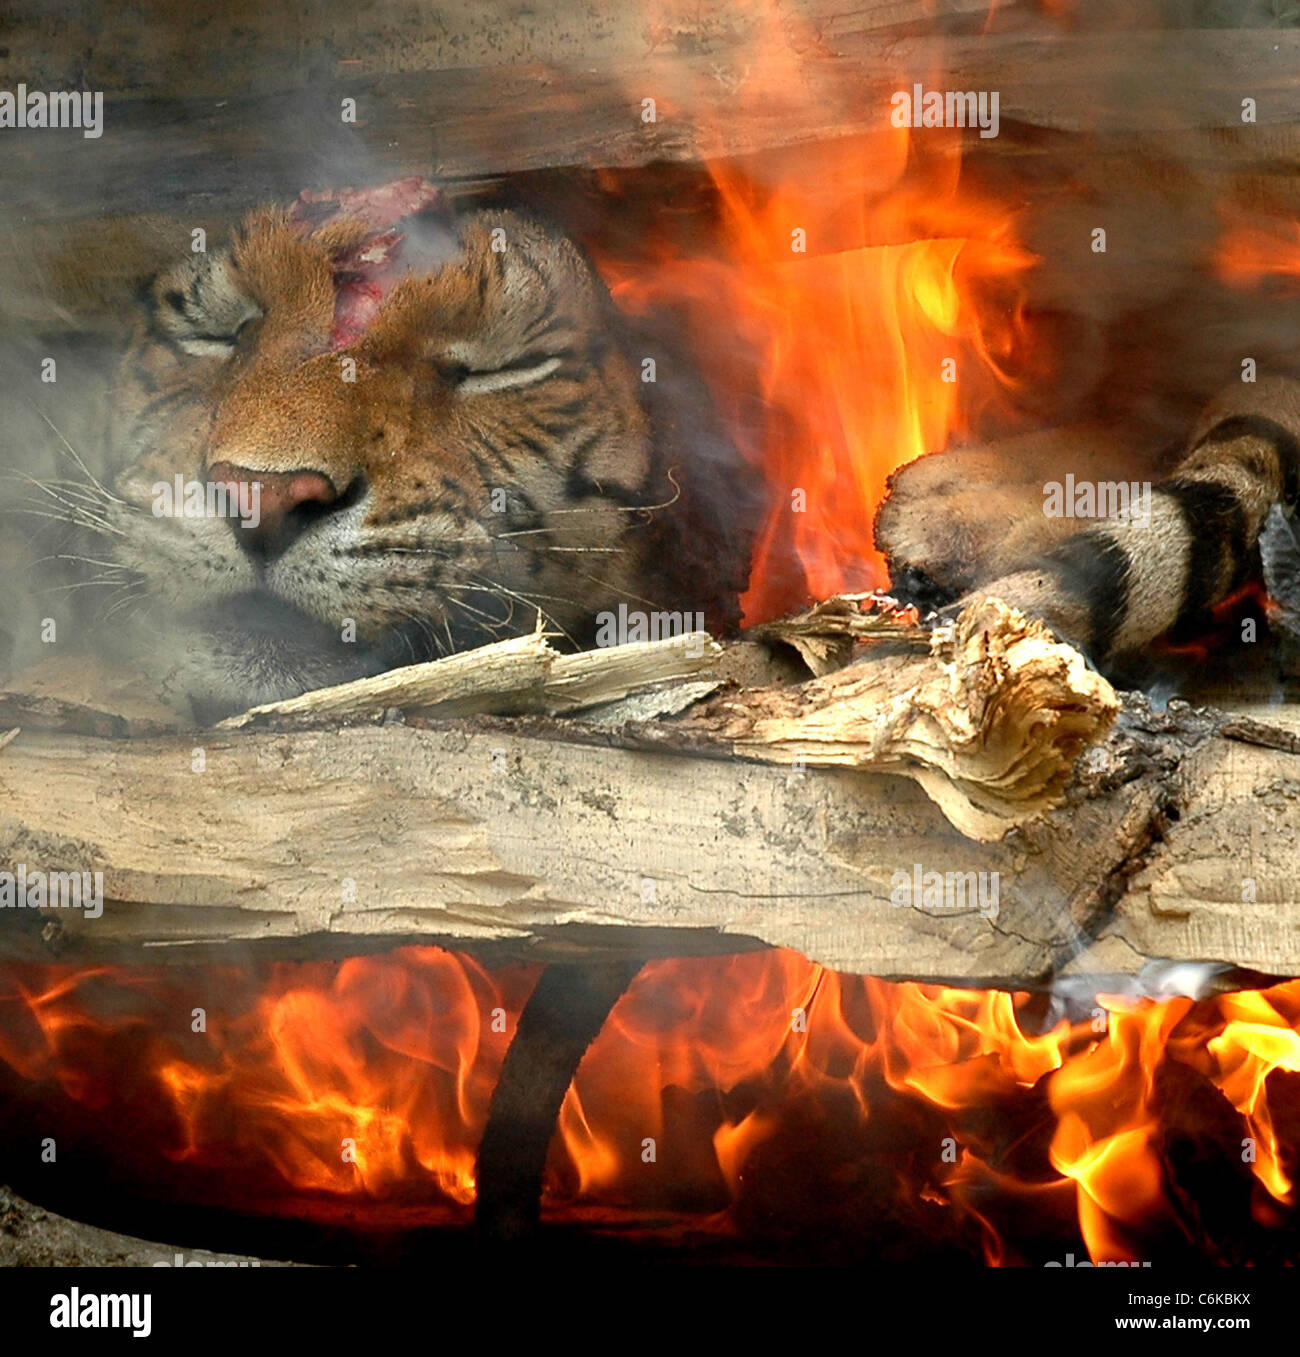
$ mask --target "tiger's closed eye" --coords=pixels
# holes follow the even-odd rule
[[[183,353],[192,356],[229,358],[251,335],[250,326],[263,318],[262,306],[246,291],[224,252],[190,259],[150,285],[143,297],[151,312],[154,328]]]
[[[547,378],[561,367],[564,358],[553,354],[534,353],[522,356],[512,361],[490,366],[485,363],[478,365],[452,358],[436,361],[435,365],[444,379],[463,395],[474,395],[530,386]]]
[[[475,394],[529,386],[541,381],[556,371],[561,365],[562,359],[553,356],[536,362],[503,366],[496,369],[476,372],[471,370],[459,383],[459,391],[468,394]]]
[[[256,324],[262,318],[259,312],[242,318],[234,332],[225,334],[220,333],[198,332],[179,337],[177,342],[184,351],[195,356],[230,356],[250,337]]]

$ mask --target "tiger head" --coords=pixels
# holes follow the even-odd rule
[[[133,648],[164,667],[171,689],[205,713],[226,711],[533,629],[538,620],[576,646],[590,642],[597,613],[618,605],[706,609],[714,626],[734,619],[735,568],[719,568],[708,598],[683,598],[701,571],[672,569],[693,553],[675,550],[667,506],[681,495],[682,472],[666,465],[609,294],[573,241],[524,215],[485,210],[457,220],[424,210],[434,192],[419,181],[404,181],[399,230],[367,204],[350,213],[348,191],[315,222],[302,208],[260,210],[247,217],[227,248],[196,254],[152,281],[141,327],[120,375],[109,443],[114,464],[108,518],[117,563],[138,581]]]

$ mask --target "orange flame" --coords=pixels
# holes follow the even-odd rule
[[[826,53],[826,35],[786,5],[746,0],[742,23],[728,30],[731,66],[709,79],[678,69],[675,87],[658,93],[658,118],[689,128],[711,178],[717,209],[705,239],[674,243],[635,260],[594,249],[618,305],[635,314],[663,306],[682,318],[694,357],[737,444],[766,480],[770,509],[757,544],[743,613],[751,624],[841,592],[886,586],[885,565],[873,542],[874,517],[892,470],[965,434],[1027,364],[1048,361],[1030,334],[1024,310],[1023,275],[1037,260],[1016,240],[1016,208],[961,182],[962,130],[928,128],[918,134],[892,123],[893,102],[882,97],[873,132],[740,158],[731,155],[732,128],[777,125],[787,115],[800,124],[834,127],[839,104],[863,127],[862,90],[849,78],[829,82],[824,58],[817,66],[818,107],[810,124],[808,54]],[[701,22],[693,7],[671,0],[645,16],[649,35],[665,41]],[[899,66],[896,89],[909,91],[922,72]]]
[[[1178,1108],[1194,1104],[1213,1126],[1185,1132],[1216,1147],[1226,1192],[1247,1192],[1255,1219],[1276,1225],[1294,1210],[1294,1119],[1300,1101],[1300,982],[1196,1003],[1101,999],[1092,1019],[1034,1031],[1032,997],[838,976],[789,951],[656,963],[645,967],[585,1057],[564,1105],[547,1172],[546,1211],[684,1212],[723,1230],[829,1212],[857,1224],[889,1217],[1004,1264],[1034,1257],[1017,1232],[1049,1215],[1078,1232],[1094,1260],[1139,1260],[1156,1240],[1187,1236],[1188,1193],[1177,1184]],[[38,1099],[45,1126],[54,1100],[86,1135],[172,1166],[168,1189],[255,1209],[254,1191],[310,1215],[313,1202],[438,1203],[461,1210],[473,1202],[475,1152],[502,1057],[537,972],[519,966],[490,974],[470,959],[427,947],[329,964],[276,965],[259,972],[9,966],[0,971],[0,1089]],[[194,1009],[206,1009],[206,1031],[195,1031]],[[130,1135],[98,1134],[124,1122]]]
[[[386,957],[275,967],[262,974],[221,968],[202,974],[101,967],[59,975],[57,969],[14,970],[0,987],[0,1060],[28,1080],[56,1080],[69,1097],[92,1108],[111,1105],[120,1067],[134,1068],[171,1115],[156,1151],[175,1163],[251,1163],[289,1190],[381,1199],[418,1181],[428,1193],[462,1204],[473,1202],[475,1152],[513,1022],[535,980],[536,969],[515,968],[491,977],[472,960],[432,948],[410,948]]]
[[[773,188],[733,161],[716,161],[709,167],[722,209],[717,241],[694,257],[671,256],[640,265],[607,258],[598,260],[618,305],[635,314],[666,305],[686,317],[692,351],[741,450],[767,479],[771,508],[756,549],[750,588],[742,602],[747,622],[757,621],[839,592],[883,587],[888,578],[873,539],[874,516],[892,470],[969,432],[976,417],[1010,384],[1028,338],[1019,284],[1036,259],[1015,241],[1013,211],[960,186],[958,146],[917,162],[904,129],[840,144],[802,149],[793,178]],[[757,429],[750,411],[757,391],[764,411]]]

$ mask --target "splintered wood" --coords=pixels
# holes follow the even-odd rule
[[[481,713],[511,714],[533,712],[556,714],[598,706],[660,684],[697,678],[712,669],[722,649],[706,633],[692,633],[659,641],[568,655],[555,652],[540,629],[530,635],[510,639],[427,663],[408,666],[259,707],[219,723],[220,729],[241,729],[263,725],[285,729],[336,720],[374,719],[393,709],[423,716],[443,718]]]
[[[1110,685],[1073,649],[1055,640],[1042,625],[993,600],[965,611],[953,626],[934,632],[928,654],[884,657],[793,686],[750,691],[719,699],[664,731],[663,744],[719,745],[736,757],[798,766],[843,767],[903,774],[916,780],[955,826],[971,838],[989,841],[1062,801],[1075,759],[1087,745],[1106,735],[1120,706]]]
[[[994,600],[934,632],[880,600],[845,599],[722,646],[699,636],[566,656],[536,635],[262,708],[215,727],[106,739],[111,714],[95,711],[84,691],[61,713],[45,673],[38,703],[20,690],[0,694],[0,728],[23,726],[0,750],[0,868],[103,872],[103,915],[91,920],[80,910],[0,909],[0,958],[148,960],[343,955],[417,941],[470,949],[488,958],[575,959],[718,953],[759,946],[787,946],[837,969],[889,977],[1019,986],[1045,982],[1065,967],[1083,974],[1134,972],[1154,956],[1300,974],[1300,930],[1277,923],[1297,916],[1295,743],[1265,716],[1245,722],[1207,713],[1162,716],[1116,693],[1071,649]],[[899,908],[896,881],[923,872],[1000,882],[994,897],[956,909]],[[791,678],[797,650],[826,668],[835,653],[854,661],[815,677]],[[1254,880],[1258,904],[1239,905],[1241,878]]]
[[[1113,689],[1072,649],[1054,640],[1044,628],[994,600],[963,614],[956,624],[933,633],[925,652],[883,656],[798,684],[743,689],[671,723],[627,723],[647,746],[787,765],[869,769],[912,777],[934,799],[954,826],[972,838],[991,840],[1060,801],[1079,751],[1109,730],[1119,708]],[[481,713],[554,715],[600,706],[654,686],[705,679],[716,673],[723,648],[703,634],[560,656],[539,632],[426,664],[415,665],[264,706],[220,723],[219,729],[300,728],[336,720],[376,719],[394,708],[420,717],[443,718]],[[860,599],[831,600],[799,618],[757,629],[759,637],[789,643],[819,671],[847,661],[857,640],[898,641],[912,647],[925,634],[911,615],[859,608]],[[692,697],[718,684],[695,685]]]

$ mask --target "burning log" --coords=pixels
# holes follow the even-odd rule
[[[735,643],[666,677],[664,645],[557,658],[535,637],[450,662],[472,677],[474,715],[399,717],[401,674],[370,681],[369,705],[335,690],[224,728],[121,739],[86,733],[86,704],[75,704],[71,730],[58,711],[3,698],[0,721],[27,724],[1,751],[0,858],[6,866],[103,873],[103,916],[73,909],[0,911],[0,956],[200,960],[259,951],[297,957],[340,955],[422,939],[504,956],[563,959],[714,953],[783,945],[846,972],[1023,985],[1061,968],[1134,972],[1151,956],[1207,960],[1279,974],[1300,970],[1292,935],[1276,926],[1277,911],[1297,903],[1286,795],[1296,755],[1272,726],[1229,725],[1214,715],[1157,716],[1130,701],[1118,718],[1116,696],[1076,655],[1018,616],[989,604],[918,654],[915,624],[896,617],[864,660],[797,684],[752,683],[766,645]],[[586,696],[606,698],[584,718],[547,714],[538,696],[581,668]],[[747,666],[751,686],[696,699]],[[451,698],[424,673],[415,706]],[[501,675],[522,663],[527,682],[505,697]],[[562,682],[552,712],[574,706],[574,691]],[[1191,832],[1214,810],[1223,834]],[[828,611],[831,627],[855,629],[842,607]],[[798,618],[788,632],[805,643],[813,624]],[[979,880],[997,887],[983,898],[963,893]],[[619,676],[614,688],[592,678],[603,666]],[[1240,904],[1244,876],[1253,878],[1254,901]]]

